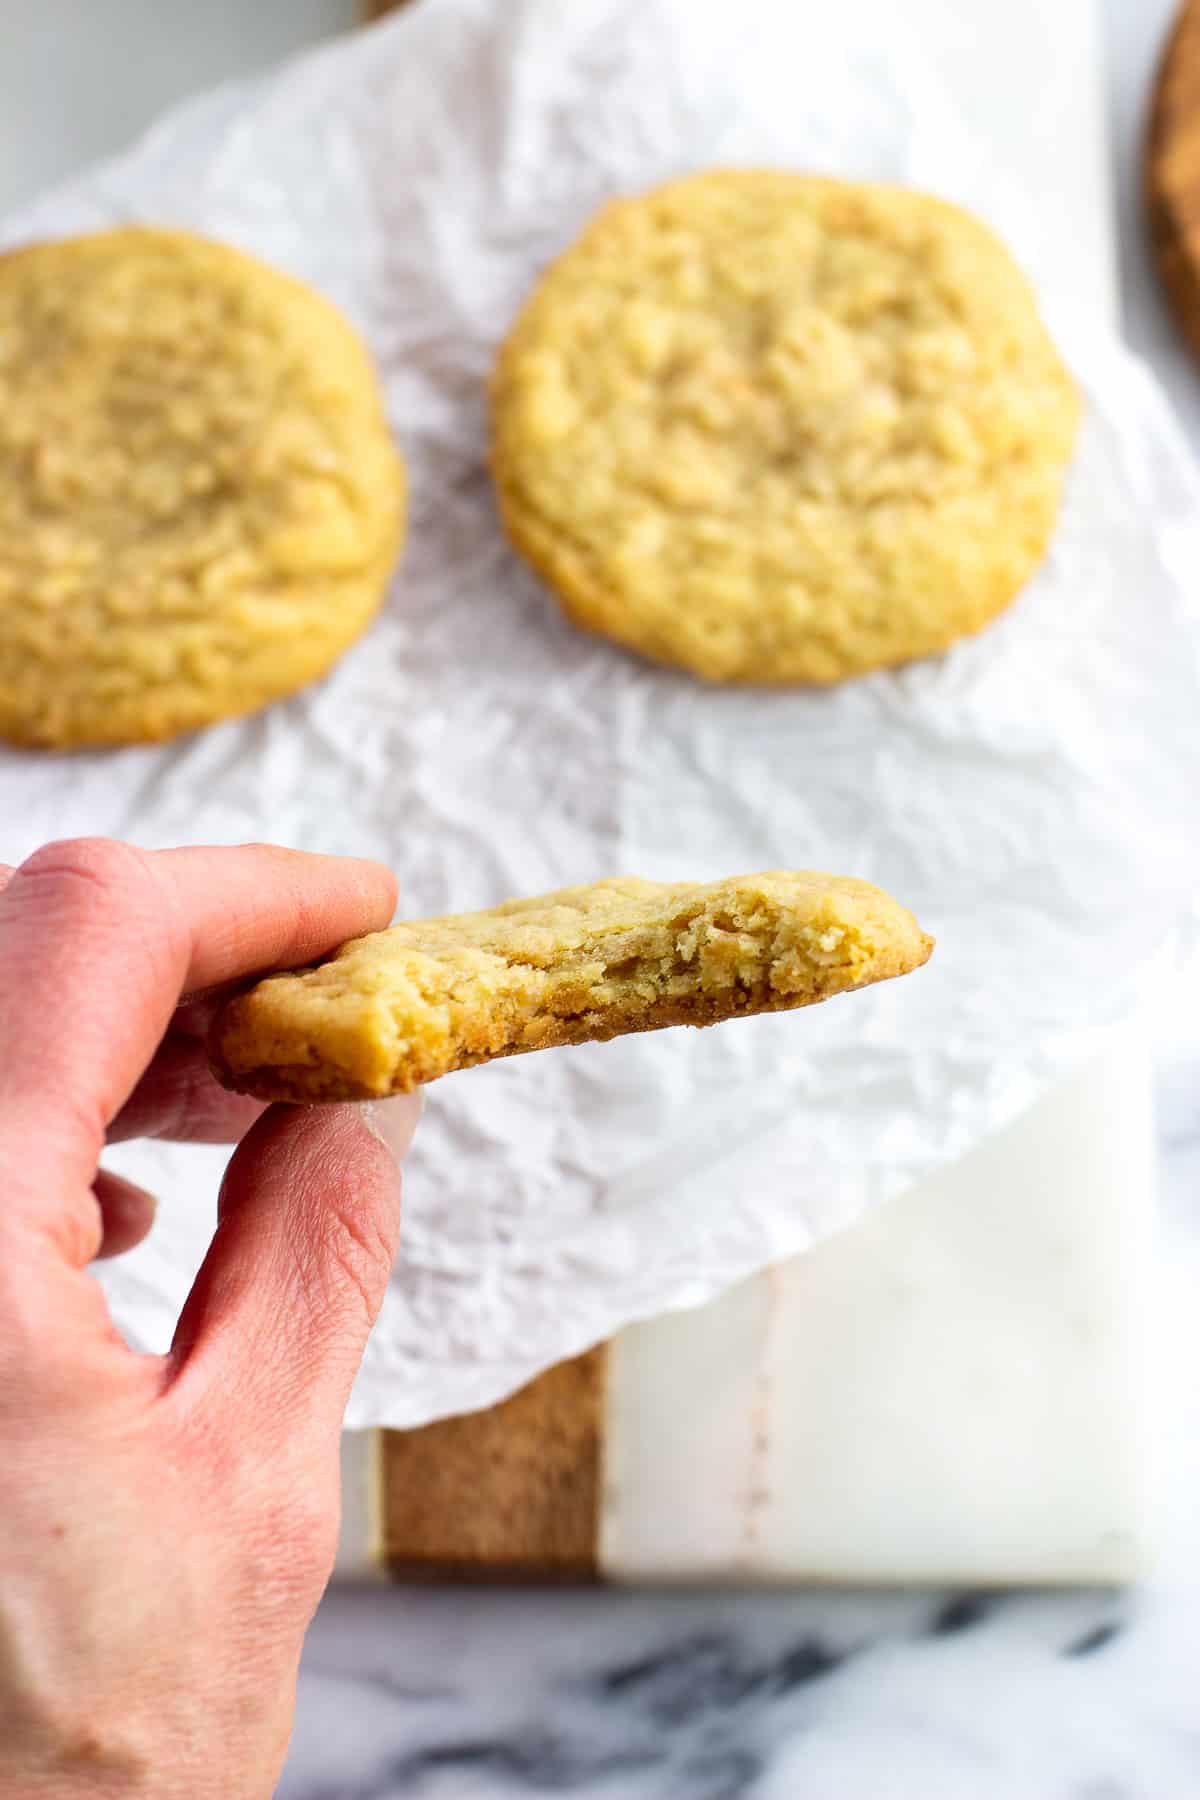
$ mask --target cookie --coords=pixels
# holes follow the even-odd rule
[[[934,946],[908,911],[880,890],[860,880],[810,872],[771,872],[702,884],[616,879],[504,904],[488,911],[408,922],[351,942],[315,969],[269,977],[227,1004],[215,1019],[209,1045],[214,1068],[225,1085],[269,1100],[340,1101],[404,1092],[449,1072],[503,1056],[679,1024],[706,1025],[730,1018],[805,1005],[912,970],[926,960]]]
[[[492,378],[493,470],[505,530],[579,624],[713,682],[826,683],[935,652],[981,627],[1011,601],[1043,556],[1054,524],[1078,418],[1078,396],[1038,316],[1033,292],[1001,243],[974,217],[922,193],[771,171],[707,172],[607,206],[541,279],[500,351]]]
[[[258,706],[319,676],[362,631],[382,601],[404,532],[404,468],[389,436],[377,382],[363,343],[335,307],[314,291],[235,250],[182,232],[131,227],[26,247],[0,257],[0,735],[22,744],[67,747],[161,739]]]

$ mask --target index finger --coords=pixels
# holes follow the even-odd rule
[[[258,845],[146,852],[111,840],[81,839],[45,846],[16,870],[0,897],[0,1160],[21,1189],[40,1166],[43,1187],[47,1155],[89,1182],[109,1123],[126,1099],[161,1038],[181,994],[312,960],[349,938],[388,924],[395,904],[396,881],[382,865]]]

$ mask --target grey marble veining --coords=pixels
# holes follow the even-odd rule
[[[996,1719],[960,1699],[1019,1658],[1040,1671],[1049,1722],[1091,1682],[1082,1667],[1115,1645],[1130,1623],[1125,1600],[1086,1592],[1048,1600],[963,1594],[640,1597],[394,1595],[383,1608],[366,1596],[337,1596],[321,1626],[338,1645],[335,1669],[322,1673],[317,1647],[308,1660],[295,1764],[304,1771],[281,1792],[308,1800],[388,1800],[410,1795],[627,1794],[650,1800],[733,1800],[733,1796],[837,1793],[882,1791],[860,1766],[867,1751],[880,1771],[917,1748],[913,1779],[930,1780],[929,1739],[939,1744],[947,1779],[995,1759]],[[372,1753],[353,1774],[352,1729],[313,1743],[308,1728],[319,1704],[334,1709],[345,1690],[347,1653],[362,1661],[353,1700],[369,1710]],[[449,1687],[422,1678],[422,1648],[456,1678]],[[520,1643],[520,1667],[507,1678],[505,1645]],[[397,1657],[400,1631],[412,1650]]]

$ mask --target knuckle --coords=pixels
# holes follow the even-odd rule
[[[41,1380],[44,1373],[42,1351],[46,1335],[43,1296],[39,1286],[21,1275],[18,1268],[26,1247],[7,1235],[0,1243],[0,1421],[19,1416],[28,1410],[27,1382],[35,1371]]]
[[[357,1203],[353,1194],[331,1194],[321,1212],[321,1260],[327,1279],[331,1278],[333,1291],[329,1297],[339,1303],[352,1305],[365,1330],[370,1328],[380,1307],[392,1264],[392,1244],[385,1224],[372,1209]]]
[[[297,1567],[303,1576],[324,1585],[332,1569],[336,1553],[339,1525],[339,1508],[335,1497],[319,1504],[313,1497],[307,1497],[298,1503],[294,1500],[285,1510],[282,1523],[296,1558]]]
[[[84,837],[54,841],[40,847],[21,866],[17,874],[23,883],[34,883],[55,889],[61,903],[77,905],[90,910],[110,906],[129,891],[131,885],[144,883],[149,872],[145,854],[132,846],[103,837]]]
[[[102,941],[111,949],[115,943],[156,979],[172,980],[186,951],[186,931],[180,918],[176,896],[151,854],[133,845],[102,836],[58,840],[39,847],[19,868],[12,884],[14,894],[22,894],[28,915],[35,916],[40,929],[51,927],[87,936],[98,948]]]
[[[52,1784],[46,1793],[87,1788],[126,1794],[146,1793],[154,1763],[139,1742],[137,1729],[117,1708],[110,1711],[97,1705],[96,1696],[39,1686],[20,1693],[19,1729],[28,1753]]]
[[[274,1594],[282,1610],[309,1605],[330,1578],[336,1556],[340,1509],[336,1492],[326,1492],[324,1484],[304,1479],[304,1472],[297,1470],[297,1479],[285,1494],[258,1504],[244,1539],[242,1578],[268,1611]]]
[[[166,1415],[173,1462],[178,1468],[204,1471],[198,1491],[190,1495],[200,1533],[216,1546],[231,1609],[248,1609],[260,1623],[289,1623],[303,1615],[303,1623],[333,1569],[340,1525],[340,1484],[336,1443],[325,1458],[314,1454],[312,1434],[305,1429],[301,1396],[280,1396],[275,1411],[291,1424],[267,1445],[251,1450],[240,1425],[236,1430],[214,1416],[209,1406],[174,1383],[166,1391]]]

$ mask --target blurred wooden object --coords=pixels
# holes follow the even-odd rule
[[[1160,64],[1151,97],[1144,151],[1143,182],[1152,246],[1157,266],[1174,314],[1193,350],[1200,356],[1200,0],[1185,0],[1179,11]]]
[[[368,23],[380,18],[403,5],[408,4],[410,0],[362,0],[362,13],[364,21]]]
[[[448,1418],[416,1430],[380,1433],[379,1504],[382,1561],[395,1578],[420,1581],[523,1582],[591,1581],[596,1580],[605,1386],[605,1348],[600,1347],[549,1369],[506,1401],[485,1411]]]

